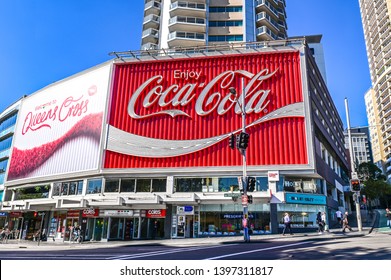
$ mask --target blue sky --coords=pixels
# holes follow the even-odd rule
[[[110,59],[109,51],[139,50],[140,46],[144,1],[140,0],[11,0],[1,0],[0,5],[0,112],[24,95],[32,93],[50,84]],[[358,0],[287,0],[287,12],[288,36],[295,36],[321,34],[325,55],[328,87],[342,120],[346,125],[344,98],[347,97],[349,101],[350,121],[352,126],[362,126],[367,125],[364,100],[364,94],[371,86],[364,40],[359,9]]]

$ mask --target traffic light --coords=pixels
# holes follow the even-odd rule
[[[350,182],[351,186],[351,190],[355,192],[359,192],[361,190],[361,186],[360,181],[359,179],[351,179]]]
[[[236,139],[234,134],[231,134],[229,140],[229,146],[231,149],[235,149],[236,143],[235,144],[236,140],[235,142]]]
[[[239,137],[237,143],[237,148],[240,149],[246,149],[248,146],[249,138],[249,134],[244,132],[241,132],[239,135]]]
[[[251,204],[253,203],[253,196],[252,195],[248,195],[248,203]]]
[[[255,177],[247,177],[247,191],[251,192],[255,191],[256,179]]]

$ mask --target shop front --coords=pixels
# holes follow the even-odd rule
[[[180,205],[176,206],[173,206],[173,212],[172,219],[171,238],[194,238],[198,237],[199,231],[199,212],[195,206],[187,205],[185,206]]]
[[[63,241],[71,241],[73,228],[80,224],[80,210],[68,210],[66,214],[66,218],[63,223],[63,229],[61,230],[64,230]]]
[[[228,236],[243,235],[243,229],[242,223],[243,219],[243,208],[241,204],[216,204],[212,205],[200,205],[200,230],[199,235],[200,237],[221,236]],[[270,234],[270,209],[269,204],[263,203],[251,204],[248,207],[248,217],[249,219],[248,224],[252,234]]]
[[[326,201],[326,196],[322,195],[317,195],[297,193],[285,193],[285,199],[286,203],[277,204],[277,213],[279,224],[280,233],[282,232],[283,224],[283,217],[286,212],[291,216],[291,226],[294,232],[300,232],[313,231],[317,229],[316,218],[318,212],[327,212]]]
[[[59,240],[59,239],[63,240],[65,236],[66,231],[67,233],[67,237],[69,241],[69,234],[67,230],[66,229],[67,221],[66,223],[67,217],[67,211],[55,211],[53,212],[49,222],[48,235],[48,240]],[[70,216],[68,219],[72,219],[74,217],[71,217],[72,214],[69,214]]]
[[[0,228],[4,228],[7,222],[8,214],[7,212],[0,212]]]

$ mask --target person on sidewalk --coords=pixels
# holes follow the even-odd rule
[[[391,227],[391,210],[390,212],[389,208],[386,208],[387,225],[390,229]]]
[[[316,218],[316,222],[318,225],[318,234],[322,234],[324,230],[324,225],[322,219],[322,215],[320,211],[319,211]]]
[[[342,226],[342,212],[339,210],[337,210],[335,214],[337,219],[338,224],[341,228]]]
[[[291,228],[291,221],[290,217],[288,213],[285,213],[283,218],[284,226],[284,227],[282,235],[285,236],[285,232],[288,228],[291,236],[292,235],[293,235]]]
[[[343,217],[342,224],[343,224],[342,231],[344,234],[345,232],[345,230],[348,229],[351,231],[353,231],[353,230],[350,226],[348,222],[348,212],[346,211]]]
[[[323,211],[321,215],[321,219],[323,226],[323,231],[329,231],[329,228],[326,222],[326,213],[324,212]]]

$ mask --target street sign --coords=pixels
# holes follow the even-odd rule
[[[239,193],[224,193],[224,197],[239,197],[242,195]]]
[[[243,190],[243,181],[241,176],[240,176],[236,179],[238,179],[239,190]]]

